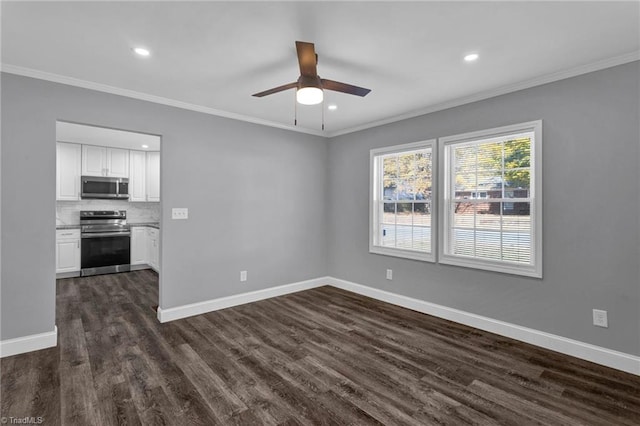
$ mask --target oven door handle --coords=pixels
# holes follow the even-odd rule
[[[125,236],[129,236],[132,234],[129,232],[110,232],[106,233],[99,233],[81,234],[81,238],[83,239],[88,238],[95,238],[110,237]]]

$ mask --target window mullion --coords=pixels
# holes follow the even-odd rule
[[[474,227],[473,225],[474,230],[473,235],[473,257],[477,257],[477,204],[475,204],[473,210],[473,219]],[[475,193],[477,198],[479,192],[478,175],[478,146],[476,143],[474,147],[475,149]]]
[[[393,247],[397,249],[398,229],[397,223],[398,209],[398,204],[397,199],[394,203],[394,242]]]
[[[452,226],[450,227],[451,231],[451,241],[455,241],[455,212],[456,208],[455,199],[455,168],[456,164],[455,159],[455,154],[453,148],[451,148],[451,162],[452,166],[451,183],[450,181],[451,187],[450,196],[452,201],[450,205],[450,217]],[[455,246],[451,245],[450,249],[453,251]]]
[[[499,218],[500,222],[500,259],[504,261],[504,252],[503,229],[503,224],[504,220],[503,215],[503,205],[504,205],[502,200],[506,198],[505,189],[505,154],[504,141],[502,141],[501,146],[501,193],[502,197],[499,203],[499,210],[500,214]]]
[[[394,247],[397,248],[398,246],[398,213],[399,196],[398,191],[399,185],[401,181],[400,176],[400,156],[396,154],[396,200],[395,204],[394,225],[395,229],[394,236]]]
[[[377,157],[378,162],[377,165],[376,188],[377,197],[379,201],[377,208],[376,215],[377,228],[375,237],[377,241],[375,242],[380,245],[382,245],[383,241],[384,224],[383,226],[384,219],[384,157],[382,156]]]

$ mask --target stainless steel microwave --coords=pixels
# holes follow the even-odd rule
[[[82,176],[81,179],[81,199],[128,199],[129,197],[128,190],[129,178]]]

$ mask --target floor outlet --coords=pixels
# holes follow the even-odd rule
[[[608,328],[608,322],[607,311],[603,310],[601,310],[593,309],[593,325],[601,327]]]
[[[240,281],[243,282],[247,281],[247,271],[240,271]]]
[[[392,280],[393,278],[393,273],[392,269],[387,269],[386,272],[386,279],[388,280]]]

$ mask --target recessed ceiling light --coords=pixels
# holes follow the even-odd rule
[[[331,110],[332,110],[332,111],[337,109],[337,105],[333,104],[329,105],[328,104],[328,109]]]
[[[142,146],[142,148],[149,148],[149,146],[145,144],[144,144],[140,146]]]
[[[145,56],[145,57],[150,55],[150,51],[147,49],[141,47],[137,47],[133,49],[135,53],[141,56]]]
[[[478,59],[479,57],[480,56],[476,53],[471,53],[473,54],[469,54],[464,57],[464,60],[468,62],[472,62]]]

